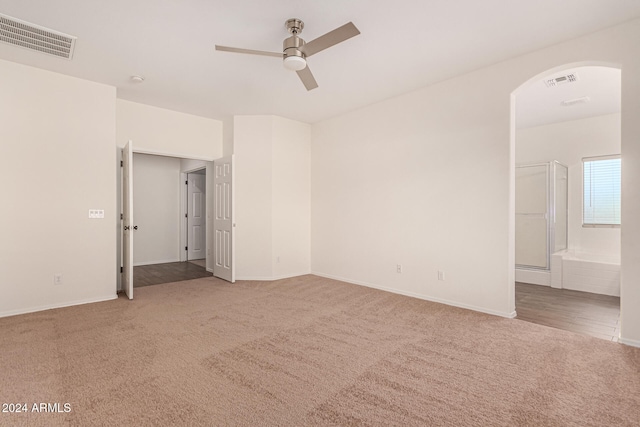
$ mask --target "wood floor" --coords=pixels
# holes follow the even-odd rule
[[[133,271],[134,281],[134,287],[139,287],[188,280],[212,276],[212,273],[208,272],[205,268],[193,262],[176,262],[172,263],[168,263],[140,266],[134,267]]]
[[[516,283],[516,310],[518,319],[555,328],[593,336],[604,339],[617,342],[619,334],[620,298],[616,297],[562,289],[555,289],[550,287],[520,283]]]

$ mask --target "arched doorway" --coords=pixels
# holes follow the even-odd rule
[[[619,303],[614,303],[620,294],[620,225],[583,223],[583,162],[588,159],[621,154],[620,69],[619,65],[597,62],[582,62],[562,65],[538,74],[519,86],[511,95],[510,254],[512,265],[517,266],[512,273],[509,297],[518,310],[518,317],[525,320],[537,311],[524,312],[530,308],[516,301],[522,301],[523,289],[531,290],[539,310],[544,310],[544,319],[537,323],[616,340],[620,330],[616,322],[619,312]],[[615,318],[589,322],[589,299],[596,305],[605,301],[612,306],[618,304]],[[579,296],[578,301],[587,305],[583,314],[571,305],[572,292]],[[541,301],[547,289],[551,289],[552,303]],[[516,282],[532,283],[533,287],[519,284],[520,294],[516,290]],[[606,308],[595,308],[599,312],[606,312]],[[569,305],[563,305],[566,296]],[[595,294],[609,295],[601,298]]]

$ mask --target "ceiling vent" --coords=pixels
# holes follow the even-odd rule
[[[578,80],[578,76],[573,73],[565,75],[561,76],[560,76],[550,79],[548,79],[544,80],[545,83],[547,87],[554,87],[570,83],[575,82]]]
[[[561,104],[563,106],[572,106],[578,104],[582,104],[587,103],[590,101],[590,97],[586,96],[578,98],[569,100],[562,101]]]
[[[76,37],[68,35],[29,23],[4,15],[0,14],[0,41],[17,46],[70,60],[72,58],[75,45]]]

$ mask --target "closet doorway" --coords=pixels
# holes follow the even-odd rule
[[[188,173],[184,182],[186,186],[186,202],[184,206],[185,211],[183,215],[186,221],[186,241],[185,250],[186,260],[202,267],[206,268],[206,238],[207,232],[206,209],[206,168],[202,168]]]
[[[212,276],[211,272],[207,271],[206,259],[207,249],[207,223],[206,165],[211,162],[195,161],[174,157],[133,152],[133,216],[135,224],[138,228],[133,231],[135,242],[133,253],[133,286],[137,287],[174,282]]]

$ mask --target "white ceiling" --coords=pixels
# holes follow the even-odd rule
[[[620,112],[621,108],[621,71],[614,68],[595,66],[568,69],[546,76],[530,83],[519,92],[516,97],[516,128],[524,128]],[[577,78],[576,82],[567,83],[553,87],[549,87],[545,84],[545,80],[573,73]],[[588,102],[569,105],[563,105],[563,101],[574,100],[588,96]]]
[[[519,55],[589,33],[640,16],[640,0],[451,0],[397,0],[390,2],[379,0],[78,0],[0,0],[0,13],[78,37],[74,59],[69,61],[0,43],[0,58],[116,86],[119,98],[223,120],[235,114],[274,114],[311,123]],[[353,21],[362,34],[309,58],[309,64],[319,84],[319,89],[307,92],[295,74],[284,69],[279,59],[214,51],[215,44],[279,52],[287,33],[283,23],[292,16],[306,22],[302,37],[309,41],[349,21]],[[145,82],[137,85],[129,80],[130,75],[144,75]]]

